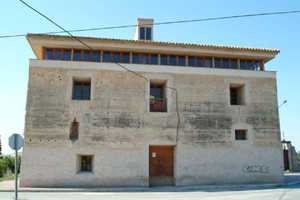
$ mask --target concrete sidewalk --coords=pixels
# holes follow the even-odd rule
[[[192,191],[203,190],[207,191],[212,190],[217,190],[221,191],[228,190],[244,190],[263,189],[267,189],[277,187],[291,186],[292,185],[300,184],[300,173],[289,173],[285,175],[283,183],[269,184],[252,184],[230,185],[210,185],[188,186],[184,186],[162,187],[118,187],[110,188],[106,187],[100,188],[19,188],[19,192],[177,192]],[[0,192],[10,192],[14,191],[14,180],[9,180],[11,181],[6,181],[0,182]]]

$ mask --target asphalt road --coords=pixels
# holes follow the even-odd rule
[[[170,192],[162,190],[163,191],[155,192],[63,192],[25,192],[19,194],[19,200],[138,200],[142,199],[151,200],[153,199],[158,200],[162,199],[165,200],[194,200],[198,199],[205,200],[261,200],[259,199],[268,200],[296,200],[300,199],[300,184],[291,186],[275,188],[263,189],[245,190],[241,189],[233,190],[235,189],[225,190],[216,190],[212,189],[208,190],[200,190],[186,191]],[[0,200],[10,200],[14,199],[14,194],[10,192],[0,192]]]

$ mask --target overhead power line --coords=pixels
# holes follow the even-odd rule
[[[76,40],[82,44],[83,45],[90,49],[93,49],[85,43],[83,42],[79,39],[73,36],[69,31],[64,28],[48,17],[39,11],[34,8],[30,5],[24,1],[23,0],[19,0],[19,1],[32,10],[37,13],[41,16],[46,19],[53,24],[66,33],[72,38]]]
[[[294,10],[290,11],[284,11],[272,12],[254,13],[238,15],[224,16],[216,17],[212,17],[196,19],[178,20],[170,21],[158,22],[152,24],[155,26],[164,25],[175,24],[192,23],[210,21],[226,20],[240,18],[246,18],[263,16],[282,15],[293,14],[300,13],[300,10]],[[136,24],[128,24],[130,25],[109,26],[97,27],[91,28],[75,29],[59,31],[46,32],[40,33],[43,34],[56,34],[69,32],[70,33],[83,32],[92,31],[107,30],[116,29],[133,28],[137,26]],[[6,38],[23,37],[27,35],[25,34],[12,34],[10,35],[0,35],[0,38]],[[38,11],[22,0],[18,0],[27,6],[34,10],[42,16],[47,18],[48,17]],[[52,19],[51,21],[55,24],[56,24]]]
[[[83,45],[87,47],[91,50],[93,50],[94,49],[77,37],[74,36],[67,30],[60,25],[58,24],[47,16],[42,13],[24,1],[22,0],[18,0],[22,3],[29,8],[43,17],[63,31],[63,32],[68,34],[72,39],[76,40],[82,44]],[[175,92],[176,113],[177,115],[178,121],[177,119],[176,133],[176,137],[175,141],[176,146],[177,146],[179,134],[180,122],[181,124],[180,117],[178,103],[178,92],[176,88],[172,87],[165,87]],[[125,70],[131,73],[136,76],[144,79],[145,81],[150,82],[150,80],[146,77],[143,75],[126,67],[119,63],[114,63],[116,64]]]

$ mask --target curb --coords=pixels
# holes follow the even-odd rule
[[[50,192],[48,193],[55,192],[69,193],[86,192],[190,192],[200,190],[212,191],[219,190],[217,191],[228,190],[244,190],[265,189],[291,186],[295,185],[300,184],[300,180],[299,182],[284,183],[272,184],[247,185],[212,185],[194,186],[190,186],[156,187],[138,187],[116,188],[20,188],[18,192]],[[0,192],[14,192],[14,189],[1,189],[0,187]]]

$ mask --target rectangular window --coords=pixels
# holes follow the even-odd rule
[[[244,85],[238,85],[232,84],[234,85],[230,85],[230,104],[233,105],[245,105],[245,96]]]
[[[151,54],[150,59],[150,64],[158,64],[158,55],[156,54]]]
[[[239,129],[235,130],[235,140],[247,140],[247,130],[242,129]]]
[[[124,63],[129,63],[130,60],[129,59],[130,56],[129,53],[125,52],[127,53],[122,53],[121,62]]]
[[[83,53],[83,61],[90,61],[91,60],[90,57],[90,53],[92,53],[88,50],[84,50]]]
[[[198,67],[204,67],[211,68],[212,66],[212,58],[206,57],[201,57],[189,56],[188,59],[188,64],[189,66]]]
[[[165,97],[166,93],[165,88],[166,83],[164,82],[156,82],[150,81],[150,112],[167,112],[167,100]]]
[[[91,92],[91,80],[89,79],[82,80],[78,79],[80,80],[73,80],[73,92],[72,99],[75,100],[90,100]]]
[[[237,59],[220,58],[215,58],[215,68],[233,69],[237,69],[238,68],[238,64]]]
[[[63,53],[63,60],[71,60],[71,50],[64,50]]]
[[[140,27],[140,40],[145,40],[145,27]]]
[[[245,70],[252,70],[259,71],[260,69],[260,65],[258,61],[250,60],[240,60],[240,69]]]
[[[53,58],[53,49],[51,49],[47,48],[45,51],[45,59],[52,60]]]
[[[191,66],[195,66],[195,57],[193,56],[189,56],[188,59],[188,65]]]
[[[62,50],[60,49],[54,49],[53,54],[53,59],[56,60],[62,60]]]
[[[185,56],[178,56],[178,65],[181,66],[185,66]]]
[[[77,171],[82,172],[93,172],[93,155],[80,155],[79,158],[79,170]]]
[[[111,58],[111,53],[108,51],[104,51],[103,54],[103,62],[110,62]]]
[[[81,61],[81,50],[74,50],[73,56],[73,60],[77,61]]]
[[[152,40],[152,29],[149,27],[147,27],[146,30],[146,40]]]
[[[170,55],[169,58],[169,63],[167,64],[172,65],[177,65],[177,63],[176,56],[174,55]]]
[[[166,55],[160,55],[160,64],[163,65],[168,65],[168,56]]]
[[[92,52],[92,57],[91,61],[96,62],[100,62],[100,51],[95,50],[95,51]]]
[[[120,54],[119,52],[112,52],[112,62],[119,63],[120,63],[121,59]]]

